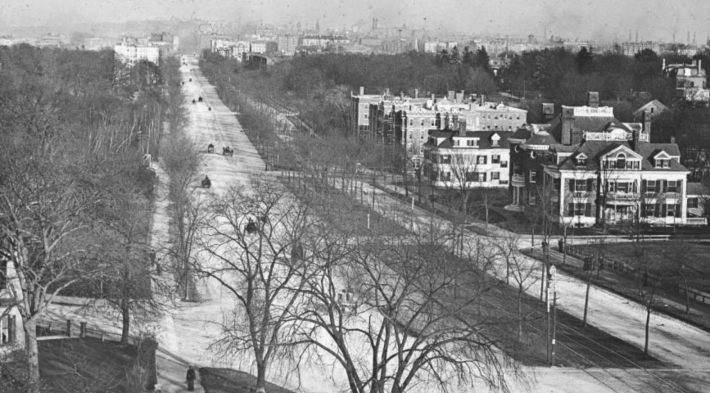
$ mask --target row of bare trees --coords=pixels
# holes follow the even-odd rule
[[[177,62],[169,60],[160,68],[149,63],[127,69],[114,61],[113,52],[60,51],[21,46],[0,48],[3,66],[0,72],[0,121],[3,125],[0,142],[0,256],[7,268],[0,272],[11,300],[0,312],[0,318],[16,309],[20,316],[27,362],[27,392],[39,392],[40,380],[36,326],[57,296],[69,295],[103,299],[121,311],[124,330],[123,341],[127,342],[132,313],[144,308],[153,295],[148,237],[153,180],[153,174],[147,169],[145,153],[157,157],[159,140],[168,104],[164,99],[164,77],[177,71]]]
[[[483,238],[458,257],[451,254],[452,232],[436,225],[413,232],[381,232],[359,226],[351,215],[338,214],[343,209],[352,210],[356,202],[323,198],[303,198],[305,192],[299,188],[287,189],[278,181],[253,179],[249,188],[233,188],[221,196],[215,196],[204,206],[206,214],[200,228],[198,259],[193,268],[217,281],[235,298],[235,307],[222,320],[222,334],[212,348],[229,360],[239,359],[257,372],[257,391],[265,391],[267,377],[279,374],[286,377],[305,378],[322,367],[337,367],[338,384],[346,384],[351,392],[405,392],[422,385],[437,388],[480,383],[509,392],[509,376],[520,376],[517,365],[495,347],[498,341],[510,339],[503,332],[507,323],[484,307],[501,283],[491,275],[500,250]]]

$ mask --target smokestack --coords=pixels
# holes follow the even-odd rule
[[[404,92],[402,92],[404,91],[400,92],[400,98],[403,102],[404,98]]]
[[[418,97],[419,90],[417,89],[415,89],[414,92],[414,98],[417,99]]]
[[[448,100],[450,101],[454,101],[455,99],[455,92],[453,91],[448,91]]]
[[[388,88],[386,88],[385,92],[385,96],[389,96],[390,94],[390,89]]]
[[[463,103],[465,95],[465,90],[461,90],[460,93],[460,99],[459,103]]]
[[[359,94],[360,96],[364,95],[364,88],[365,87],[361,86],[359,88]]]

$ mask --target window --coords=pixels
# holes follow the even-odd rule
[[[644,204],[644,209],[643,213],[644,217],[653,217],[655,214],[655,205],[653,204],[646,204],[645,206]]]
[[[492,172],[491,175],[491,180],[499,180],[500,178],[500,173],[498,172]]]
[[[532,183],[536,183],[536,175],[537,175],[536,171],[532,170],[530,170],[529,173],[529,182]]]
[[[680,205],[672,204],[667,204],[666,206],[665,204],[666,216],[669,217],[680,216],[679,212],[680,210]]]
[[[508,161],[503,160],[502,162],[501,160],[501,167],[503,168],[507,168],[508,166]]]
[[[459,147],[460,146],[460,142],[459,140],[455,140],[454,139],[453,144],[455,147]]]
[[[478,141],[476,140],[467,140],[467,146],[471,147],[475,147],[478,146]]]
[[[678,192],[678,186],[677,181],[668,181],[667,184],[667,192]]]
[[[446,164],[450,164],[451,160],[451,156],[449,155],[441,155],[441,162],[439,163]]]
[[[449,172],[441,172],[441,181],[450,181],[451,179],[451,173]]]
[[[629,185],[629,183],[623,182],[619,182],[617,183],[616,184],[616,191],[619,192],[628,193],[630,188]]]
[[[528,203],[531,205],[535,205],[536,203],[536,198],[535,191],[533,190],[529,190],[528,193]]]
[[[500,162],[500,155],[492,155],[491,158],[491,163],[494,164],[499,164]]]
[[[581,216],[592,217],[592,207],[591,203],[568,203],[567,214],[569,216]]]
[[[666,159],[657,159],[655,163],[656,168],[669,168],[670,166],[670,160]]]
[[[424,126],[425,122],[425,121],[422,117],[420,124],[422,126]]]
[[[475,158],[477,158],[476,163],[479,165],[483,165],[487,164],[487,156],[483,155],[480,155]]]
[[[413,126],[414,121],[412,120],[414,119],[410,119],[409,124],[411,126]]]
[[[431,119],[430,122],[430,126],[433,126],[431,127],[435,126],[436,122],[435,123],[435,119]]]
[[[691,197],[693,198],[688,198],[687,203],[688,208],[698,208],[699,204],[699,198],[695,197]]]
[[[575,181],[574,182],[574,191],[579,192],[586,192],[588,188],[587,185],[587,181],[583,180],[577,180]]]
[[[494,147],[499,147],[499,140],[495,140],[495,139],[491,141],[491,146]]]
[[[649,193],[655,193],[656,191],[656,181],[654,180],[648,180],[646,183],[646,192]]]
[[[622,169],[626,168],[626,157],[623,153],[619,153],[617,156],[616,163],[616,168]]]

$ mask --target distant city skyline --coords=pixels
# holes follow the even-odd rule
[[[364,20],[368,26],[372,18],[378,18],[380,27],[406,25],[411,28],[426,28],[432,35],[459,34],[508,34],[517,36],[532,34],[540,39],[544,34],[582,40],[613,41],[626,41],[629,36],[643,40],[671,41],[675,34],[676,42],[686,42],[689,31],[691,41],[695,38],[698,44],[705,44],[710,30],[710,14],[706,0],[677,0],[673,2],[654,0],[640,1],[618,0],[541,0],[537,1],[521,0],[474,1],[442,0],[435,2],[417,0],[384,2],[380,0],[158,0],[101,0],[97,1],[75,0],[14,0],[0,8],[0,34],[3,26],[14,28],[25,26],[39,27],[86,23],[124,22],[134,20],[167,20],[171,18],[188,19],[192,18],[246,23],[250,22],[283,25],[294,24],[300,21],[303,27],[313,28],[318,20],[322,29],[343,29]]]

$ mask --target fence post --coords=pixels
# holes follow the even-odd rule
[[[80,337],[82,338],[86,338],[86,336],[87,322],[80,322]]]
[[[72,336],[71,331],[71,320],[67,320],[66,323],[67,328],[66,331],[67,337],[71,337]]]

